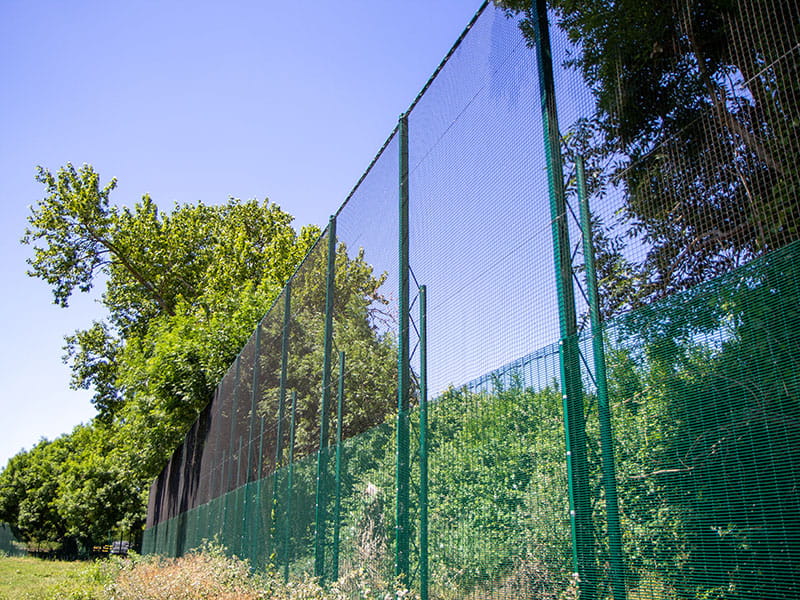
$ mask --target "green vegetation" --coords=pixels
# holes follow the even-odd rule
[[[608,367],[627,586],[630,598],[714,598],[769,597],[774,589],[800,593],[793,575],[797,570],[796,522],[800,522],[800,503],[793,491],[800,476],[799,448],[786,441],[800,439],[800,377],[796,358],[800,289],[800,249],[796,243],[721,277],[607,322]],[[495,373],[489,382],[451,390],[430,404],[430,565],[432,597],[446,600],[501,593],[509,597],[568,598],[573,592],[561,393],[556,382],[536,389],[525,379],[526,373],[556,373],[557,349],[554,345],[511,373]],[[344,441],[340,573],[361,569],[369,582],[378,586],[393,568],[395,434],[391,416],[384,423]],[[286,470],[277,471],[279,495],[274,531],[260,530],[260,541],[275,553],[254,552],[241,530],[242,514],[266,514],[258,501],[241,508],[257,482],[243,493],[237,489],[192,512],[190,524],[178,517],[154,535],[170,553],[184,534],[200,538],[220,532],[231,551],[282,567],[286,557],[284,530]],[[289,553],[293,578],[311,571],[313,564],[315,465],[312,455],[295,463]],[[606,594],[608,551],[605,539],[596,397],[585,394],[591,484],[601,592]]]
[[[97,568],[90,563],[70,561],[46,560],[28,557],[0,557],[0,600],[92,600],[100,598],[99,594],[103,588],[104,577]]]
[[[99,175],[88,164],[78,169],[69,164],[54,174],[39,168],[38,180],[45,186],[46,196],[33,207],[23,242],[33,246],[30,274],[50,284],[55,303],[66,306],[72,293],[103,285],[102,301],[108,318],[66,337],[66,348],[75,387],[93,389],[97,418],[54,441],[44,441],[12,458],[0,474],[0,521],[7,521],[18,539],[35,547],[46,546],[68,556],[83,553],[119,530],[141,534],[149,484],[211,396],[215,385],[319,234],[313,226],[297,232],[291,227],[292,218],[273,203],[233,200],[221,206],[177,205],[171,213],[160,212],[147,195],[131,209],[110,203],[115,180],[101,187]]]
[[[276,574],[253,574],[248,563],[235,557],[228,557],[221,547],[206,543],[202,550],[177,559],[133,556],[127,559],[110,559],[92,563],[20,558],[0,558],[0,600],[189,600],[199,598],[210,600],[340,600],[356,597],[366,600],[381,600],[394,592],[409,600],[413,600],[414,596],[394,586],[370,587],[360,572],[323,589],[312,578],[285,585]]]
[[[618,195],[614,224],[598,222],[596,237],[605,323],[621,523],[629,598],[725,599],[797,596],[800,440],[800,373],[797,356],[800,295],[798,197],[792,162],[799,152],[796,68],[775,67],[795,46],[784,46],[800,19],[788,19],[783,38],[766,30],[763,24],[797,12],[793,3],[771,2],[757,20],[741,17],[749,1],[559,0],[550,3],[572,43],[580,50],[571,61],[593,92],[594,113],[574,124],[563,140],[566,154],[586,157],[592,196]],[[297,448],[290,523],[277,493],[267,508],[265,489],[283,492],[287,465],[260,481],[238,480],[243,461],[232,440],[214,466],[227,470],[207,502],[187,517],[165,486],[160,536],[151,530],[154,549],[177,553],[217,531],[233,552],[250,555],[257,566],[291,559],[292,575],[311,571],[316,475],[313,453],[318,444],[326,254],[322,244],[309,253],[318,230],[292,230],[290,217],[273,204],[232,200],[222,207],[180,206],[163,215],[147,196],[132,208],[114,207],[109,200],[115,181],[103,187],[92,168],[67,166],[56,174],[39,170],[48,195],[34,207],[24,242],[34,246],[31,274],[48,282],[58,305],[102,281],[108,318],[66,338],[75,387],[92,388],[99,415],[93,422],[14,457],[0,475],[0,516],[28,544],[77,555],[115,530],[141,531],[147,484],[158,472],[298,263],[305,260],[291,286],[291,312],[285,321],[279,309],[261,324],[264,349],[232,382],[235,395],[252,383],[255,363],[265,381],[257,411],[275,424],[283,324],[289,324],[286,387],[298,395]],[[488,595],[558,599],[573,595],[562,398],[553,351],[543,369],[554,376],[548,386],[498,374],[494,385],[452,389],[430,405],[431,589],[438,599]],[[383,276],[374,272],[364,253],[336,243],[334,325],[335,348],[347,354],[341,557],[349,579],[324,591],[308,580],[286,588],[273,575],[251,575],[247,565],[213,548],[175,560],[153,558],[107,563],[118,569],[102,589],[116,598],[178,598],[194,585],[207,597],[331,597],[382,594],[391,568],[396,442],[392,426],[396,365]],[[606,594],[608,567],[595,396],[584,395],[589,451],[589,499],[594,511],[600,595]],[[249,409],[246,403],[222,415],[231,433]],[[175,482],[195,465],[184,454],[171,475]],[[531,4],[508,0],[508,9],[527,10]]]
[[[800,519],[800,503],[794,490],[800,477],[800,448],[786,441],[800,439],[800,381],[796,353],[800,290],[797,243],[722,277],[607,323],[609,373],[627,585],[632,598],[717,598],[768,597],[776,589],[798,592],[796,526]],[[432,593],[441,598],[462,598],[485,589],[515,597],[557,598],[570,588],[570,546],[561,398],[556,384],[538,390],[527,387],[522,372],[495,376],[492,389],[454,389],[435,401],[430,407],[430,521]],[[343,555],[357,565],[368,559],[378,568],[391,551],[394,449],[392,428],[383,426],[346,443],[345,510]],[[596,398],[585,395],[595,526],[604,528]],[[598,564],[607,565],[608,550],[604,536],[598,536]],[[553,370],[554,352],[527,368]]]
[[[620,224],[607,223],[594,242],[600,245],[598,267],[604,280],[604,312],[608,316],[690,287],[800,238],[797,216],[800,205],[794,162],[800,149],[797,63],[790,56],[800,34],[800,11],[796,2],[783,0],[703,0],[664,2],[660,0],[551,0],[548,4],[574,47],[565,65],[579,72],[592,92],[594,109],[563,132],[566,160],[579,152],[586,160],[590,191],[598,196],[621,192]],[[523,14],[531,9],[529,0],[495,0],[498,5]],[[635,243],[646,247],[645,256],[632,258],[621,250]],[[533,40],[533,29],[526,20],[522,29]]]
[[[33,548],[58,552],[62,556],[85,556],[93,546],[105,544],[116,534],[135,538],[141,534],[150,482],[159,474],[175,448],[211,398],[217,384],[298,265],[304,261],[293,281],[289,322],[291,351],[305,358],[290,363],[286,382],[298,394],[297,457],[310,453],[318,444],[320,383],[317,374],[321,363],[326,259],[323,243],[311,253],[320,231],[310,226],[297,233],[291,226],[291,217],[274,204],[233,200],[222,206],[178,205],[169,213],[159,211],[149,196],[129,209],[110,203],[115,180],[101,187],[99,175],[88,164],[78,169],[69,164],[54,174],[40,168],[38,179],[45,187],[47,196],[34,206],[23,242],[33,246],[30,274],[50,284],[55,302],[66,307],[71,294],[102,284],[107,319],[66,337],[66,359],[72,367],[74,387],[93,389],[97,418],[54,441],[44,441],[12,458],[0,475],[0,521],[8,521],[16,537]],[[385,324],[391,318],[380,290],[386,275],[375,275],[362,250],[349,251],[344,243],[337,244],[334,319],[337,347],[348,352],[349,367],[345,386],[348,396],[358,400],[347,414],[344,435],[351,436],[383,421],[394,405],[395,358],[394,341]],[[264,320],[260,370],[265,382],[279,381],[282,299],[274,317]],[[273,423],[278,411],[278,383],[263,390],[257,411]]]

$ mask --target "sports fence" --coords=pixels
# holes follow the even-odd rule
[[[177,556],[215,536],[233,553],[295,577],[347,578],[357,568],[377,583],[400,575],[425,598],[562,598],[579,591],[581,598],[800,598],[800,209],[797,158],[800,154],[800,8],[791,0],[593,2],[577,8],[556,1],[548,23],[543,0],[519,15],[485,3],[408,111],[231,366],[211,401],[152,487],[143,550]]]

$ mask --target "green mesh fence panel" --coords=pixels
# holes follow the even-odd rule
[[[291,579],[315,574],[357,596],[359,578],[373,590],[386,589],[407,559],[406,582],[426,598],[528,598],[691,599],[786,598],[800,596],[800,472],[800,344],[800,239],[796,157],[800,152],[798,4],[776,0],[641,2],[553,2],[549,16],[560,147],[566,206],[564,217],[550,213],[548,170],[558,166],[546,153],[533,10],[517,15],[485,3],[388,139],[220,382],[210,402],[151,488],[143,552],[178,556],[213,539],[258,569],[273,569]],[[397,518],[406,483],[398,482],[398,373],[410,368],[409,523]],[[424,373],[428,394],[427,564],[421,565],[420,380]],[[584,235],[595,256],[600,321],[591,322]],[[402,307],[399,249],[409,250],[410,303]],[[408,183],[409,239],[402,239],[398,191]],[[401,362],[403,309],[411,314],[409,365]],[[427,289],[427,340],[421,340],[418,286]],[[554,247],[568,255],[569,266],[556,286]],[[580,223],[579,191],[589,207],[591,232]],[[566,336],[558,321],[574,316],[578,329]],[[400,526],[407,526],[408,557],[397,540]],[[553,221],[562,222],[562,248],[554,242]],[[407,149],[409,179],[400,181]],[[336,407],[341,393],[341,445]]]
[[[11,530],[9,525],[0,522],[0,552],[10,556],[24,555],[24,549],[23,549]]]
[[[799,421],[797,332],[800,325],[798,247],[796,243],[716,279],[609,322],[607,332],[611,385],[625,554],[630,573],[629,586],[634,594],[653,597],[779,598],[796,596],[800,590],[800,501],[797,494]]]

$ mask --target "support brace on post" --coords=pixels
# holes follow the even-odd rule
[[[580,156],[575,157],[577,191],[579,200],[584,253],[584,262],[590,313],[593,355],[598,406],[598,417],[600,429],[603,482],[605,494],[609,544],[609,558],[613,598],[617,600],[626,600],[626,595],[616,482],[610,409],[607,386],[605,355],[602,324],[599,305],[599,297],[592,239],[591,217],[585,179],[584,159]]]

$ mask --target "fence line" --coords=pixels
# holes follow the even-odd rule
[[[485,2],[413,103],[220,382],[211,401],[152,487],[143,550],[177,556],[213,537],[260,568],[345,582],[357,572],[376,587],[399,578],[426,598],[556,598],[579,593],[581,598],[778,598],[800,594],[800,496],[796,493],[800,464],[800,302],[800,206],[796,182],[800,116],[798,7],[779,0],[667,4],[627,12],[616,3],[556,4],[555,14],[540,0],[517,16]]]

